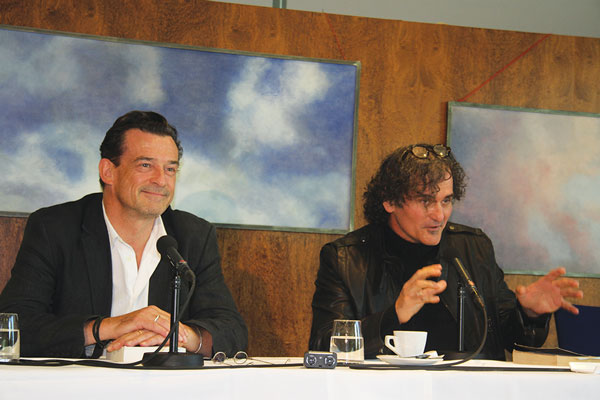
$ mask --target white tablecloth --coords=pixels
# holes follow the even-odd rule
[[[478,399],[538,399],[542,400],[559,399],[583,399],[596,398],[600,392],[600,375],[565,372],[447,371],[358,370],[341,367],[332,370],[292,367],[228,369],[210,369],[210,361],[205,368],[196,370],[135,370],[113,369],[79,366],[44,367],[0,365],[0,400],[19,399],[91,399],[114,400],[123,398],[148,399],[206,399],[215,400],[238,399],[336,399],[341,400],[382,398],[389,399]],[[508,366],[513,364],[474,360],[466,365],[496,365]],[[273,362],[282,362],[286,359],[267,359]],[[302,359],[291,359],[296,363]]]

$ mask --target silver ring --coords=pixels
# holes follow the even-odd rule
[[[154,318],[154,322],[157,322],[160,316],[161,315],[156,315],[155,320]]]

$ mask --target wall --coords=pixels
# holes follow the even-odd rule
[[[418,22],[437,23],[480,28],[512,30],[526,32],[548,33],[600,38],[600,3],[596,0],[579,0],[575,1],[557,0],[422,0],[375,0],[369,1],[355,0],[228,0],[225,2],[267,7],[277,7],[296,10],[309,11]]]
[[[124,2],[117,0],[16,0],[0,2],[0,23],[13,25],[133,39],[288,55],[335,59],[360,60],[362,64],[356,166],[356,199],[359,204],[364,187],[384,156],[396,147],[419,141],[437,143],[445,141],[447,102],[462,98],[540,39],[544,35],[345,16],[192,0],[140,0]],[[225,229],[217,229],[225,276],[250,330],[249,354],[254,355],[301,355],[306,350],[311,320],[310,306],[320,247],[338,236],[332,235]],[[469,98],[470,102],[534,108],[600,113],[600,39],[550,36]],[[7,270],[12,266],[24,223],[23,218],[0,218],[0,288],[4,285]],[[587,296],[583,304],[600,305],[599,283],[598,279],[581,279]],[[534,279],[527,276],[508,276],[510,287]],[[365,223],[358,206],[354,215],[357,228]]]

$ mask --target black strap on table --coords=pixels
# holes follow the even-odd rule
[[[60,359],[30,360],[32,359],[21,359],[7,362],[0,364],[1,365],[28,366],[53,367],[68,366],[73,365],[120,369],[141,370],[174,370],[175,368],[164,366],[154,366],[140,365],[139,362],[133,363],[118,363],[109,361],[85,359],[78,360]],[[221,369],[269,368],[282,367],[302,367],[303,363],[296,363],[278,364],[274,363],[256,364],[248,363],[246,364],[225,364],[213,366],[195,367],[178,367],[179,370],[184,369],[206,370]],[[262,362],[261,360],[256,360]]]

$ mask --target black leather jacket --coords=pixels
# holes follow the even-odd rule
[[[312,305],[313,319],[309,346],[311,350],[328,351],[333,319],[358,319],[362,321],[362,331],[365,342],[365,355],[368,359],[385,352],[384,337],[395,329],[404,329],[397,320],[394,305],[403,284],[394,281],[392,274],[394,268],[402,268],[402,259],[389,257],[385,252],[383,244],[384,226],[372,224],[366,226],[324,246],[320,255],[320,263]],[[449,222],[444,231],[440,242],[438,258],[443,266],[442,276],[447,280],[447,289],[440,294],[441,301],[456,323],[458,311],[458,288],[459,278],[455,267],[444,259],[444,255],[452,254],[459,257],[477,286],[484,299],[488,316],[488,336],[482,354],[489,359],[505,359],[504,349],[511,350],[514,343],[540,347],[545,341],[548,330],[549,315],[534,319],[526,318],[514,294],[506,285],[503,272],[496,263],[491,241],[481,230]],[[470,351],[477,349],[483,334],[483,314],[473,302],[471,296],[467,296],[465,311],[465,323],[465,350]],[[435,344],[428,341],[427,348],[439,350]]]

